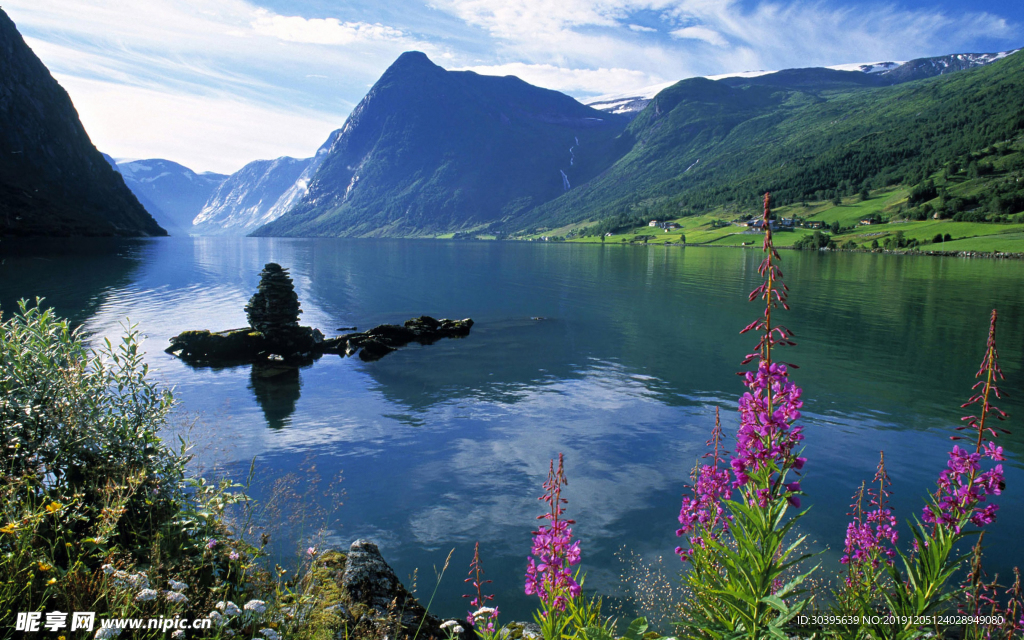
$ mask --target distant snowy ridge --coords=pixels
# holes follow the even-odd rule
[[[1016,49],[997,53],[970,53],[919,59],[910,61],[884,61],[842,64],[824,67],[835,71],[857,71],[882,77],[891,77],[895,83],[989,64],[1021,50]],[[581,100],[584,104],[600,110],[623,115],[634,115],[642,111],[657,94],[679,81],[672,81],[640,88],[633,91],[599,96]],[[703,77],[712,80],[720,80],[728,78],[752,78],[779,72],[777,70],[751,70]]]

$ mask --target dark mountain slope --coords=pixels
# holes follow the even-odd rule
[[[609,166],[616,156],[615,139],[627,123],[624,118],[591,109],[560,93],[531,86],[518,78],[481,76],[471,72],[451,72],[433,64],[423,53],[412,52],[401,55],[354,110],[309,186],[309,192],[297,206],[277,220],[258,230],[254,235],[425,235],[476,228],[498,222],[512,227],[517,216],[587,180]]]
[[[164,231],[146,211],[89,139],[69,97],[27,45],[8,16],[0,10],[0,235],[92,235],[125,236],[165,235]]]

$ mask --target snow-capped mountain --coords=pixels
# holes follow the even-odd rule
[[[243,235],[283,215],[307,193],[310,181],[338,138],[341,131],[334,131],[312,158],[299,159],[284,157],[273,160],[257,160],[246,165],[234,174],[197,173],[177,163],[160,159],[117,161],[104,153],[104,157],[123,177],[125,182],[141,203],[171,235]]]
[[[825,68],[837,71],[856,71],[874,76],[880,85],[896,84],[986,65],[1019,51],[1020,49],[996,53],[969,53],[917,59],[909,61],[887,61],[841,64]],[[625,93],[604,95],[584,100],[584,104],[603,111],[634,117],[660,92],[677,83],[667,82]],[[706,76],[709,80],[721,80],[731,78],[753,78],[778,73],[778,70],[757,70]]]
[[[995,53],[975,53],[957,54],[928,58],[922,58],[909,61],[894,69],[888,70],[880,74],[894,84],[916,80],[973,68],[986,65],[1006,57],[1020,50],[1020,49]]]
[[[302,199],[308,192],[311,180],[341,135],[342,129],[333,132],[312,158],[308,159],[308,163],[298,178],[276,201],[268,210],[260,216],[260,222],[256,223],[257,226],[271,222],[283,215]]]
[[[297,187],[297,183],[314,158],[297,159],[289,157],[282,157],[274,160],[259,160],[251,162],[222,182],[201,208],[193,221],[191,235],[243,235],[279,217],[283,211],[276,205],[285,193]]]
[[[217,188],[229,176],[213,173],[197,173],[177,163],[161,159],[125,161],[114,164],[114,168],[121,173],[124,181],[146,209],[171,235],[189,235],[192,231],[192,221]]]

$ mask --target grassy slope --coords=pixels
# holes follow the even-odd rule
[[[782,218],[797,216],[802,219],[824,222],[828,226],[837,221],[841,227],[855,227],[834,236],[835,243],[854,242],[858,247],[869,248],[873,239],[881,245],[885,239],[901,231],[907,240],[915,239],[925,244],[917,249],[944,251],[1024,252],[1024,223],[957,222],[949,219],[913,221],[894,220],[884,224],[858,225],[859,221],[875,213],[887,220],[898,215],[906,204],[909,189],[901,185],[871,191],[868,200],[861,201],[858,197],[844,198],[839,206],[826,201],[798,203],[777,208],[775,212]],[[745,212],[732,211],[725,207],[719,207],[710,213],[676,219],[682,228],[668,233],[656,228],[640,227],[606,238],[605,243],[637,242],[637,236],[653,235],[648,244],[681,243],[684,235],[687,244],[701,244],[725,246],[759,246],[759,235],[735,224],[718,228],[711,223],[715,220],[734,223],[756,214],[752,208]],[[991,159],[996,171],[992,174],[970,179],[961,174],[946,178],[940,172],[930,176],[938,185],[947,189],[950,196],[968,196],[989,191],[996,182],[1024,180],[1024,172],[1012,169],[1024,155],[1024,139],[1019,138],[1014,143],[1001,145],[1014,151]],[[778,233],[775,243],[781,247],[790,246],[803,235],[813,233],[811,229],[799,228]],[[562,235],[582,225],[568,225],[545,235]],[[951,235],[952,241],[932,244],[932,239],[937,235]],[[601,242],[599,237],[586,236],[573,239],[579,242]],[[930,203],[938,204],[938,197]]]

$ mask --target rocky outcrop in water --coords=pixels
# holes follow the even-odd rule
[[[358,352],[360,359],[367,361],[376,360],[401,347],[414,342],[425,345],[433,343],[442,338],[457,338],[467,336],[474,323],[472,319],[455,320],[447,319],[438,320],[428,316],[422,316],[408,320],[402,325],[387,324],[378,326],[366,332],[346,334],[338,337],[324,340],[322,347],[325,353],[336,353],[340,355],[353,355]]]
[[[217,367],[224,367],[277,360],[297,364],[306,364],[326,354],[336,354],[343,357],[357,355],[364,361],[375,361],[403,346],[414,342],[427,345],[443,338],[460,338],[468,335],[474,323],[472,319],[455,320],[447,319],[437,320],[426,315],[406,321],[403,325],[384,324],[365,332],[348,334],[332,338],[325,338],[319,329],[301,326],[276,330],[273,340],[253,328],[243,328],[217,332],[202,330],[185,331],[171,338],[170,345],[165,351],[181,358],[190,364]]]
[[[217,332],[206,330],[185,331],[171,338],[166,351],[193,365],[223,367],[260,363],[275,360],[298,365],[310,363],[325,354],[336,354],[344,357],[358,354],[362,361],[375,361],[397,349],[413,342],[426,345],[443,338],[459,338],[467,336],[474,323],[472,319],[454,320],[422,316],[408,320],[402,325],[384,324],[365,332],[347,334],[327,339],[319,329],[298,325],[298,319],[301,309],[288,271],[275,263],[268,263],[261,273],[261,280],[256,292],[245,307],[250,327]]]

